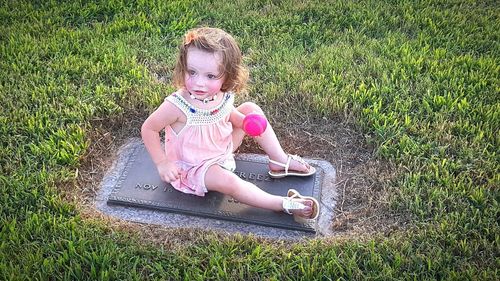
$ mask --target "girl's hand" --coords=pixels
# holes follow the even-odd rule
[[[178,179],[179,179],[180,175],[180,171],[178,167],[174,163],[167,160],[165,160],[157,164],[157,169],[162,180],[168,183],[169,183]]]

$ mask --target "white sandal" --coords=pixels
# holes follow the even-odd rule
[[[292,215],[293,215],[293,212],[290,211],[302,210],[306,208],[306,205],[303,204],[288,197],[284,197],[283,200],[282,206],[285,213]]]
[[[316,220],[319,214],[319,203],[315,198],[307,196],[303,196],[299,194],[299,192],[294,189],[289,189],[286,198],[284,196],[282,205],[284,212],[290,214],[294,216],[294,220],[299,223],[308,223]],[[300,216],[290,211],[301,210],[306,209],[306,205],[292,199],[300,199],[309,200],[313,202],[312,207],[312,213],[310,217],[306,217]]]
[[[307,166],[307,164],[300,156],[296,155],[291,155],[289,154],[287,158],[287,162],[286,163],[282,163],[269,159],[269,162],[276,165],[283,167],[284,167],[284,170],[278,171],[274,171],[272,170],[268,172],[269,176],[272,178],[282,178],[288,176],[299,176],[303,177],[308,176],[315,174],[316,170],[314,167],[309,165],[309,170],[306,172],[299,171],[293,170],[289,171],[289,168],[291,160],[294,160],[302,164]]]

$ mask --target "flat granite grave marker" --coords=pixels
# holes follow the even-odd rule
[[[267,174],[268,156],[256,154],[239,154],[235,156],[238,163],[235,173],[239,176],[255,183],[269,192],[284,196],[290,187],[299,190],[303,195],[317,197],[321,207],[321,211],[315,225],[301,225],[294,222],[292,216],[283,213],[264,210],[240,204],[230,197],[210,192],[204,197],[184,194],[172,189],[170,185],[160,181],[155,168],[147,153],[140,138],[130,138],[118,150],[115,159],[103,178],[95,198],[95,208],[104,214],[116,218],[132,222],[145,224],[162,225],[175,229],[202,229],[220,231],[227,233],[239,233],[256,235],[261,237],[285,239],[295,239],[315,235],[328,236],[333,234],[333,220],[337,194],[335,168],[327,161],[319,159],[304,159],[310,164],[317,168],[318,173],[315,177],[303,178],[287,178],[276,180],[269,178]],[[163,196],[173,196],[177,199],[171,201],[173,206],[178,206],[182,202],[186,201],[198,208],[201,203],[207,204],[212,209],[205,213],[199,210],[194,214],[187,211],[196,209],[190,207],[185,210],[166,209],[164,204],[169,204]],[[126,189],[143,195],[148,194],[153,196],[147,197],[133,197],[125,193]],[[127,176],[137,179],[126,184]],[[276,221],[267,221],[268,216],[275,217]],[[273,186],[275,182],[281,183],[280,187]],[[233,208],[239,208],[236,216]],[[135,165],[144,166],[138,170]],[[250,165],[250,173],[245,165]],[[258,220],[253,222],[251,215]],[[141,160],[140,154],[147,158]],[[301,181],[305,186],[299,186]]]
[[[144,145],[139,145],[134,147],[127,160],[124,168],[121,172],[106,203],[152,209],[191,215],[281,228],[286,229],[310,232],[315,232],[315,224],[301,224],[294,221],[292,216],[284,213],[257,208],[243,204],[227,195],[216,192],[209,192],[203,197],[183,193],[176,190],[169,184],[162,181]],[[243,179],[253,183],[262,189],[272,194],[285,196],[289,188],[297,189],[303,196],[311,196],[320,201],[322,180],[324,173],[322,168],[313,164],[318,171],[315,175],[308,177],[287,177],[279,179],[273,179],[269,177],[267,159],[260,157],[241,159],[237,156],[235,173]]]

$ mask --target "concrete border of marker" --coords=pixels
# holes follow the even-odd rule
[[[113,205],[108,205],[107,201],[114,187],[119,179],[121,172],[126,167],[126,163],[136,147],[142,145],[141,138],[131,138],[120,148],[115,160],[102,179],[95,201],[95,206],[97,210],[109,216],[120,219],[132,222],[160,225],[171,228],[188,228],[209,229],[214,231],[231,233],[252,234],[259,237],[283,239],[294,239],[303,237],[328,236],[332,235],[332,225],[337,195],[335,187],[336,171],[334,167],[327,161],[318,159],[310,159],[303,157],[307,162],[313,164],[322,168],[325,173],[322,184],[320,201],[321,209],[316,228],[316,235],[300,231],[289,230],[251,224],[208,218],[141,208]],[[254,159],[267,159],[267,156],[255,154],[238,154],[235,156],[239,159],[251,160]]]

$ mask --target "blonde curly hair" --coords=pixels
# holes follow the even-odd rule
[[[204,51],[221,54],[222,62],[219,68],[224,81],[221,88],[222,92],[232,91],[238,93],[246,89],[248,77],[248,70],[242,65],[242,54],[238,45],[232,36],[221,29],[206,27],[191,29],[185,34],[182,42],[179,47],[179,52],[173,75],[173,82],[176,87],[181,88],[185,87],[184,81],[187,70],[187,52],[190,47],[194,47]]]

